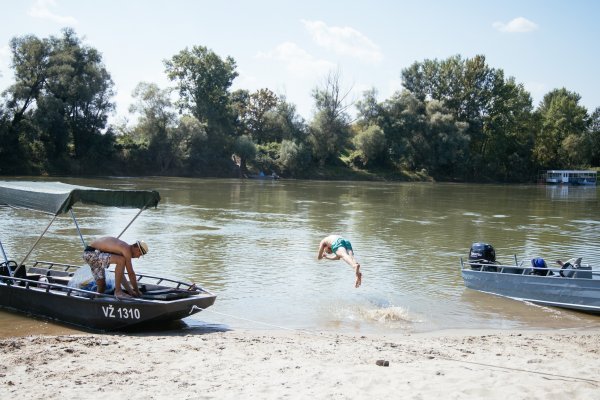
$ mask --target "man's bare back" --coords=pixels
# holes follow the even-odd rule
[[[131,246],[127,243],[117,238],[111,237],[103,237],[95,240],[90,243],[90,246],[103,252],[120,255],[127,257],[132,258]]]

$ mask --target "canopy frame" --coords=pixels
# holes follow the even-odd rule
[[[153,206],[156,207],[160,199],[158,192],[154,191],[116,190],[102,189],[64,184],[57,182],[50,183],[38,182],[0,182],[0,205],[6,205],[16,208],[23,208],[53,214],[53,217],[14,271],[9,271],[10,275],[14,276],[19,268],[23,267],[26,261],[58,216],[63,213],[69,212],[72,218],[84,249],[86,244],[72,208],[75,204],[79,202],[104,206],[119,206],[129,208],[140,208],[137,213],[118,236],[120,238],[144,210]],[[5,260],[8,264],[8,258],[0,240],[0,249]],[[44,194],[49,196],[48,202],[44,202]],[[24,197],[31,197],[23,199],[18,196],[22,192]]]

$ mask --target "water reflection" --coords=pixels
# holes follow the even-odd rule
[[[555,200],[573,201],[590,200],[594,201],[597,197],[597,188],[594,186],[585,186],[563,185],[545,185],[546,194],[550,199]]]
[[[454,328],[509,328],[584,327],[599,325],[596,318],[572,312],[543,308],[466,290],[460,277],[459,258],[466,255],[472,242],[482,241],[494,244],[499,260],[512,263],[514,254],[525,260],[541,255],[549,260],[582,256],[585,263],[600,266],[600,251],[594,244],[600,232],[595,188],[569,189],[556,194],[546,186],[533,186],[287,181],[273,182],[207,179],[161,178],[126,179],[65,179],[69,183],[110,188],[158,189],[162,199],[157,209],[145,211],[122,238],[128,241],[143,239],[150,245],[150,253],[135,263],[136,269],[146,273],[166,275],[199,283],[218,295],[215,305],[186,322],[252,329],[279,327],[318,330],[323,329],[371,332],[420,331]],[[25,211],[0,208],[0,217],[4,222],[2,240],[8,253],[23,255],[49,220],[46,216]],[[69,218],[60,218],[31,257],[80,264],[81,243]],[[97,236],[118,234],[135,214],[134,210],[105,209],[79,207],[75,210],[86,242]],[[341,233],[351,240],[364,270],[364,285],[356,291],[351,269],[342,262],[316,261],[317,246],[321,238],[333,232]]]

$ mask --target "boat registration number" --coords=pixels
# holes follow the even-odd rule
[[[103,313],[106,318],[132,319],[140,319],[141,315],[140,310],[137,308],[129,307],[131,308],[123,307],[115,307],[112,305],[107,306],[102,306]]]

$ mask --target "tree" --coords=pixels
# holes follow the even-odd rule
[[[349,117],[346,111],[350,105],[346,103],[348,95],[350,91],[342,92],[341,83],[341,78],[339,72],[330,72],[327,77],[323,87],[318,87],[313,90],[313,97],[315,101],[316,113],[309,129],[310,138],[315,158],[322,165],[330,161],[339,154],[344,147],[349,137]]]
[[[259,144],[269,142],[271,138],[268,129],[268,113],[275,109],[278,102],[278,98],[273,92],[268,89],[259,89],[259,90],[247,96],[243,97],[243,101],[239,103],[239,115],[242,134],[247,135]]]
[[[280,143],[284,140],[294,141],[300,143],[306,143],[307,139],[307,130],[304,119],[297,113],[296,106],[286,100],[285,96],[280,95],[274,108],[267,112],[265,116],[266,124],[264,141],[272,141]]]
[[[492,92],[493,106],[489,108],[489,114],[484,118],[483,135],[481,146],[482,152],[479,156],[482,167],[490,179],[509,181],[521,181],[533,178],[534,165],[531,158],[534,134],[536,128],[531,97],[521,84],[517,84],[512,77],[505,80],[500,80],[495,84]]]
[[[592,114],[590,118],[590,121],[587,133],[589,138],[590,148],[590,161],[591,165],[596,166],[600,166],[600,107],[597,107]]]
[[[537,111],[541,125],[541,129],[535,139],[534,154],[535,160],[544,168],[566,168],[578,166],[584,163],[585,143],[582,139],[587,127],[588,116],[585,107],[579,105],[580,95],[562,88],[553,90],[545,95]]]
[[[388,145],[390,160],[397,165],[413,170],[420,164],[419,156],[418,143],[423,141],[423,134],[426,128],[426,121],[425,116],[426,110],[424,101],[419,100],[417,97],[407,90],[395,93],[392,97],[383,102],[381,106],[381,115],[379,125],[383,130]]]
[[[382,116],[384,113],[382,106],[377,100],[378,91],[374,88],[363,92],[363,98],[356,103],[358,125],[362,128],[365,128],[374,125],[378,125]]]
[[[419,100],[439,100],[454,116],[456,121],[468,124],[465,133],[469,138],[470,146],[465,163],[470,168],[464,173],[471,178],[480,179],[484,177],[506,179],[511,173],[511,164],[518,163],[520,174],[527,163],[523,161],[531,149],[531,98],[521,85],[516,84],[513,78],[505,79],[503,70],[490,68],[481,54],[471,59],[463,59],[458,55],[442,61],[434,60],[426,60],[421,63],[415,63],[410,67],[402,71],[403,84]]]
[[[234,155],[239,156],[240,164],[240,169],[242,174],[247,173],[246,163],[253,160],[256,155],[257,151],[256,146],[250,137],[244,135],[235,139],[234,146]]]
[[[361,131],[354,137],[353,141],[356,148],[359,152],[363,163],[365,165],[377,164],[378,162],[382,162],[385,158],[387,147],[384,131],[378,125],[372,125]]]
[[[106,127],[107,115],[114,110],[114,105],[110,100],[112,96],[112,80],[103,65],[100,53],[91,47],[83,45],[72,29],[64,29],[61,37],[52,36],[48,39],[40,39],[31,35],[11,39],[12,67],[15,72],[15,82],[3,93],[11,121],[7,136],[13,150],[19,157],[33,162],[39,173],[62,164],[59,170],[67,169],[69,160],[76,160],[73,172],[97,170],[106,149],[95,149],[95,145],[106,145],[99,137]]]
[[[181,111],[187,110],[201,123],[205,125],[208,139],[206,151],[199,157],[209,163],[216,158],[223,161],[224,157],[229,161],[229,156],[227,142],[234,132],[233,117],[230,111],[230,97],[229,90],[233,81],[239,75],[235,70],[236,64],[233,58],[229,57],[223,59],[212,51],[202,46],[194,46],[191,50],[187,48],[181,51],[170,59],[164,61],[168,78],[175,82],[179,95],[178,106]]]
[[[97,158],[97,149],[93,148],[92,144],[106,127],[108,114],[114,111],[114,104],[111,100],[114,95],[112,79],[102,63],[102,55],[95,49],[83,44],[72,29],[64,29],[62,38],[51,37],[52,50],[49,61],[49,74],[46,88],[48,96],[52,96],[61,100],[64,114],[73,145],[73,157],[80,160],[90,168],[95,169],[102,160]]]
[[[133,91],[132,95],[136,102],[130,106],[129,112],[139,114],[138,122],[134,130],[134,135],[139,138],[140,142],[145,144],[148,150],[147,159],[148,166],[154,171],[160,174],[166,173],[171,167],[176,157],[175,150],[179,144],[172,142],[172,133],[177,120],[177,116],[173,108],[170,98],[170,90],[166,89],[162,90],[155,84],[140,82]]]
[[[465,134],[469,124],[456,121],[454,116],[447,109],[441,101],[432,100],[426,103],[426,124],[425,137],[428,145],[427,151],[419,152],[423,157],[422,167],[428,169],[432,175],[437,176],[451,177],[465,172],[464,165],[469,153],[469,136]]]
[[[172,133],[173,146],[184,167],[188,168],[198,164],[198,160],[193,159],[203,153],[202,149],[205,145],[207,141],[207,129],[206,124],[201,123],[198,119],[191,115],[183,115],[179,120],[177,125]]]
[[[278,163],[282,171],[293,176],[299,176],[304,168],[311,162],[310,149],[303,143],[297,143],[291,140],[284,139],[281,143],[279,153],[279,158]]]
[[[11,66],[14,71],[15,83],[8,88],[3,94],[7,99],[7,108],[11,110],[12,118],[12,126],[15,127],[23,117],[25,113],[40,96],[45,85],[49,71],[49,58],[51,50],[51,45],[47,39],[40,39],[32,35],[12,38],[10,42],[10,49],[12,56],[12,61]]]

